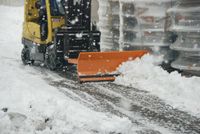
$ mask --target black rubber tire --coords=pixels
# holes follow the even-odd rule
[[[34,63],[34,61],[30,60],[30,52],[28,48],[26,47],[25,46],[22,50],[21,55],[21,59],[24,65],[29,65]]]
[[[45,57],[45,63],[47,67],[48,68],[53,71],[55,71],[58,67],[57,62],[57,58],[55,46],[51,45],[52,46],[48,46],[46,50]]]

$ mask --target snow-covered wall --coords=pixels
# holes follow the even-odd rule
[[[24,1],[25,0],[0,0],[0,5],[14,6],[22,6]]]

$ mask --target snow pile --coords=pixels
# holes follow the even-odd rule
[[[0,6],[0,15],[1,19],[0,24],[0,28],[2,32],[0,32],[0,134],[53,134],[57,133],[80,134],[99,133],[106,134],[114,132],[119,133],[133,133],[134,128],[132,125],[131,121],[126,118],[122,118],[106,113],[96,112],[81,104],[69,98],[59,91],[60,89],[51,86],[43,79],[49,76],[43,72],[38,71],[32,67],[22,65],[20,58],[20,52],[22,48],[21,40],[23,13],[23,8],[19,7],[12,8]],[[58,79],[62,79],[59,76]]]
[[[115,82],[118,84],[129,86],[143,90],[146,90],[155,95],[165,100],[174,107],[179,109],[188,111],[189,112],[198,116],[200,116],[200,104],[199,106],[200,98],[200,78],[197,77],[187,78],[176,72],[169,73],[161,68],[161,67],[157,65],[161,58],[152,56],[150,55],[146,55],[139,59],[139,58],[133,61],[129,61],[123,64],[119,69],[119,71],[122,75],[118,77],[117,77]]]

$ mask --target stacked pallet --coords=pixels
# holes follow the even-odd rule
[[[165,59],[166,62],[173,60],[173,56],[172,51],[170,51],[169,47],[174,40],[172,38],[173,34],[170,32],[166,32],[165,30],[166,16],[166,11],[171,7],[172,1],[173,0],[135,0],[135,15],[137,19],[138,23],[137,27],[133,30],[137,32],[135,41],[133,42],[125,42],[129,48],[134,49],[143,49],[145,48],[151,50],[154,54],[159,55],[163,55]]]
[[[100,49],[107,50],[112,50],[114,48],[113,45],[113,38],[112,40],[113,34],[111,32],[112,24],[110,22],[110,17],[112,17],[111,11],[109,3],[109,0],[99,0],[99,12],[98,10],[99,17],[99,21],[98,26],[101,32],[101,45],[102,43],[101,47],[103,47]]]
[[[109,50],[107,51],[114,50],[123,50],[125,46],[125,40],[132,42],[136,37],[135,32],[131,31],[136,27],[137,23],[137,20],[134,13],[135,11],[135,6],[133,0],[99,0],[99,26],[101,33],[102,31],[101,44],[103,50]]]
[[[168,13],[170,17],[170,20],[168,26],[168,30],[172,31],[176,33],[177,33],[178,37],[175,43],[171,45],[171,49],[175,50],[179,52],[179,55],[177,59],[172,63],[172,67],[186,71],[187,71],[200,74],[200,34],[199,36],[200,30],[200,1],[198,0],[178,0],[174,7],[170,9],[169,9]]]
[[[158,54],[168,56],[169,54],[169,47],[172,42],[171,38],[172,34],[169,32],[165,32],[166,12],[171,6],[171,0],[100,0],[99,13],[99,26],[102,33],[102,38],[101,42],[103,47],[109,50],[124,50],[145,49],[143,48],[149,49]],[[169,57],[165,58],[169,60]]]

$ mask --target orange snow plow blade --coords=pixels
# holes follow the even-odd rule
[[[145,54],[149,52],[145,50],[140,50],[142,51],[126,51],[118,52],[120,51],[108,52],[81,52],[77,61],[77,68],[79,80],[80,82],[99,81],[113,81],[115,80],[115,76],[120,75],[116,73],[117,68],[124,62],[128,61],[129,60],[133,60],[138,57],[142,57]]]

